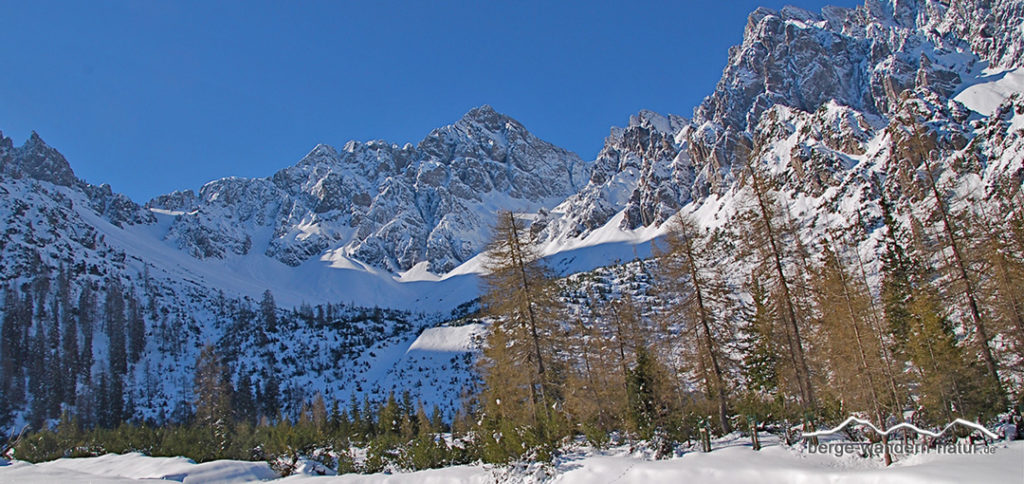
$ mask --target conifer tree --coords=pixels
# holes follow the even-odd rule
[[[229,422],[231,415],[231,401],[232,389],[228,377],[227,368],[223,364],[212,345],[204,345],[196,361],[193,388],[196,421],[199,425],[212,426],[220,422]]]
[[[104,307],[105,318],[104,323],[109,342],[109,366],[112,379],[118,379],[127,373],[127,363],[125,321],[125,303],[120,281],[114,280],[108,284],[105,298]]]
[[[236,420],[252,424],[256,423],[258,412],[256,408],[257,400],[253,393],[253,385],[252,380],[247,372],[243,372],[239,378],[238,382],[232,395],[231,406],[234,411],[234,416]]]
[[[782,354],[786,363],[784,367],[795,381],[800,402],[806,411],[813,412],[817,404],[805,351],[805,343],[801,331],[806,322],[799,308],[801,305],[787,269],[789,256],[785,249],[794,245],[788,244],[783,236],[794,229],[782,215],[774,194],[770,191],[771,181],[752,163],[757,157],[752,154],[747,161],[747,172],[754,207],[741,220],[748,223],[744,237],[749,255],[757,257],[767,270],[762,273],[768,276],[764,282],[769,288],[779,325],[773,325],[781,337],[786,349]]]
[[[487,313],[495,318],[484,354],[483,367],[485,378],[485,389],[481,399],[485,414],[519,423],[527,423],[545,434],[551,429],[547,428],[552,419],[551,407],[560,400],[558,386],[563,375],[552,338],[557,329],[558,304],[552,294],[553,288],[548,275],[529,239],[529,233],[523,222],[510,212],[501,212],[486,251],[488,262],[483,299]]]
[[[939,189],[937,178],[931,159],[935,157],[935,152],[931,152],[928,156],[923,157],[926,179],[935,204],[934,210],[938,213],[946,243],[952,256],[952,267],[955,279],[959,281],[961,292],[967,304],[967,310],[974,330],[977,334],[978,346],[988,371],[990,379],[999,395],[1003,395],[1003,390],[998,371],[999,367],[990,345],[991,338],[986,322],[981,313],[976,282],[968,272],[969,262],[966,258],[964,241],[953,222],[954,217]]]
[[[995,333],[1006,335],[1008,351],[1018,354],[1024,354],[1024,208],[1014,206],[1005,189],[999,187],[992,202],[975,214],[974,218],[980,226],[979,240],[974,244],[975,250],[981,254],[988,277],[980,281],[979,288],[994,324]],[[1019,183],[1015,192],[1020,193]],[[990,234],[1002,234],[996,238]]]
[[[60,373],[61,383],[64,392],[62,401],[70,405],[74,405],[78,379],[81,370],[79,362],[80,358],[78,338],[78,325],[75,317],[71,315],[70,298],[68,293],[65,302],[66,306],[62,317]]]
[[[127,334],[128,338],[127,357],[127,361],[134,365],[140,361],[146,342],[146,327],[143,312],[139,301],[134,294],[130,294],[128,298],[127,313]]]
[[[692,328],[679,343],[692,348],[691,354],[695,355],[700,367],[704,369],[701,376],[706,393],[716,401],[720,431],[725,434],[731,430],[728,407],[727,386],[724,367],[726,337],[733,332],[723,310],[725,288],[719,277],[720,272],[715,270],[715,257],[712,238],[706,234],[702,234],[694,221],[681,214],[666,238],[667,246],[660,258],[658,267],[662,275],[659,280],[662,291],[670,302],[667,313],[686,319],[684,325]]]
[[[881,360],[877,358],[884,343],[877,339],[866,323],[864,316],[869,312],[871,303],[869,289],[859,285],[851,275],[851,266],[837,250],[835,239],[830,236],[823,244],[823,259],[815,274],[815,294],[819,317],[819,330],[825,363],[829,369],[830,389],[850,411],[868,412],[876,422],[884,423],[889,415],[899,409],[887,408],[883,400],[886,393],[884,372]],[[884,454],[886,465],[891,464],[891,457],[886,448]]]
[[[85,384],[90,384],[93,362],[93,351],[94,323],[96,319],[96,299],[90,282],[85,282],[79,295],[78,308],[78,325],[82,334],[82,344],[81,355],[79,359],[79,371]]]
[[[755,271],[749,276],[746,288],[751,297],[751,304],[746,308],[744,321],[742,350],[743,360],[742,372],[749,391],[755,396],[759,398],[776,393],[778,387],[777,370],[778,351],[774,344],[773,327],[776,317],[766,288],[761,284],[759,274]]]
[[[6,286],[4,293],[4,300],[2,326],[0,330],[0,389],[3,393],[5,401],[9,404],[12,409],[24,402],[23,357],[25,353],[21,335],[26,324],[24,320],[25,314],[22,302],[15,289],[11,286]]]
[[[266,290],[263,295],[260,304],[260,314],[263,325],[263,327],[267,333],[274,333],[277,329],[277,325],[276,304],[274,300],[273,295],[270,290]]]

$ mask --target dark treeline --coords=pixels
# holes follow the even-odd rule
[[[479,452],[457,436],[450,442],[438,436],[453,430],[435,406],[429,415],[420,404],[413,404],[407,393],[397,400],[393,394],[381,403],[354,400],[349,407],[328,406],[320,394],[302,408],[297,419],[280,417],[273,423],[264,417],[257,421],[253,410],[235,402],[222,365],[212,347],[206,347],[198,363],[195,380],[195,413],[189,422],[159,426],[149,424],[124,422],[115,427],[86,427],[76,418],[65,414],[54,428],[31,433],[21,439],[15,448],[17,458],[34,462],[66,457],[94,456],[109,453],[141,452],[153,456],[187,456],[199,462],[221,459],[266,460],[285,476],[296,469],[300,458],[310,459],[339,472],[376,472],[395,468],[418,470],[474,461]],[[365,458],[356,461],[352,447],[367,449]]]

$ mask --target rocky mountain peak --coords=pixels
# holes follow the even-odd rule
[[[666,134],[673,135],[689,122],[687,119],[673,114],[665,115],[649,110],[641,110],[637,114],[630,116],[627,128],[638,127],[657,131]]]
[[[16,177],[24,176],[62,186],[73,186],[78,180],[66,159],[60,152],[46,144],[34,130],[21,147],[15,148],[11,139],[0,136],[0,165],[0,169],[6,174]]]
[[[299,161],[297,165],[314,165],[320,163],[324,163],[331,164],[339,162],[340,156],[338,152],[332,147],[326,144],[322,143],[318,144]],[[346,151],[349,147],[349,144],[346,145]]]
[[[522,125],[510,117],[497,112],[489,105],[484,105],[470,109],[456,124],[461,126],[472,125],[480,126],[490,131],[498,131],[504,129],[508,123],[512,123],[521,127]]]
[[[502,203],[513,209],[533,209],[554,204],[575,192],[588,179],[587,165],[576,155],[537,138],[518,122],[486,105],[472,109],[453,124],[436,129],[416,145],[401,146],[381,140],[364,142],[350,141],[339,151],[328,145],[317,145],[295,165],[264,179],[221,179],[205,185],[196,198],[190,193],[177,193],[153,199],[151,207],[184,212],[178,215],[166,238],[196,257],[226,257],[255,250],[293,266],[329,252],[399,273],[425,261],[434,273],[445,273],[480,252],[494,211],[487,206]],[[269,227],[273,234],[267,246],[255,245],[260,232]]]

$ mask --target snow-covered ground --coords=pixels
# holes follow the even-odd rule
[[[1018,68],[992,73],[984,73],[975,80],[966,82],[963,90],[953,98],[960,102],[970,109],[985,116],[991,116],[1000,105],[1013,94],[1024,92],[1024,68]]]
[[[100,484],[112,483],[174,481],[188,483],[223,483],[254,482],[275,479],[277,475],[266,462],[251,462],[223,460],[198,464],[182,457],[149,457],[135,453],[123,455],[111,454],[90,458],[63,459],[37,464],[18,461],[0,468],[0,483],[71,483],[84,482]]]
[[[739,439],[724,443],[710,453],[690,452],[665,460],[654,460],[645,452],[631,452],[624,446],[601,451],[586,448],[563,455],[549,466],[534,465],[526,469],[513,469],[484,465],[462,466],[408,473],[329,476],[294,475],[278,481],[284,483],[320,484],[553,482],[569,484],[620,483],[754,482],[760,484],[785,483],[969,483],[1024,483],[1024,441],[994,444],[992,453],[965,455],[922,454],[903,458],[887,469],[876,459],[866,459],[851,455],[836,457],[832,455],[810,454],[779,445],[769,445],[757,453]],[[275,475],[264,462],[219,461],[197,464],[182,458],[158,458],[128,454],[76,459],[64,459],[35,465],[19,461],[0,469],[0,482],[25,484],[60,482],[120,483],[167,481],[217,483],[238,483],[273,479]]]

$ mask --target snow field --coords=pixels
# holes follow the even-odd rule
[[[980,482],[991,483],[1024,483],[1024,441],[992,444],[994,452],[968,455],[921,454],[904,458],[886,469],[878,459],[867,459],[852,455],[810,454],[779,445],[769,445],[759,452],[752,451],[744,439],[734,435],[730,440],[716,442],[716,449],[710,453],[690,452],[666,460],[653,460],[646,452],[634,451],[625,446],[604,450],[583,448],[559,457],[549,466],[534,465],[513,469],[480,464],[406,473],[328,476],[294,475],[280,480],[264,462],[218,461],[196,464],[185,458],[147,457],[140,454],[108,455],[92,458],[64,459],[38,464],[19,462],[0,468],[0,482],[30,484],[60,482],[122,483],[144,482],[235,483],[273,480],[282,483],[325,484],[446,483],[549,482],[562,484],[631,483],[678,483],[697,482],[779,484],[824,482],[850,484],[911,483],[931,484]]]

